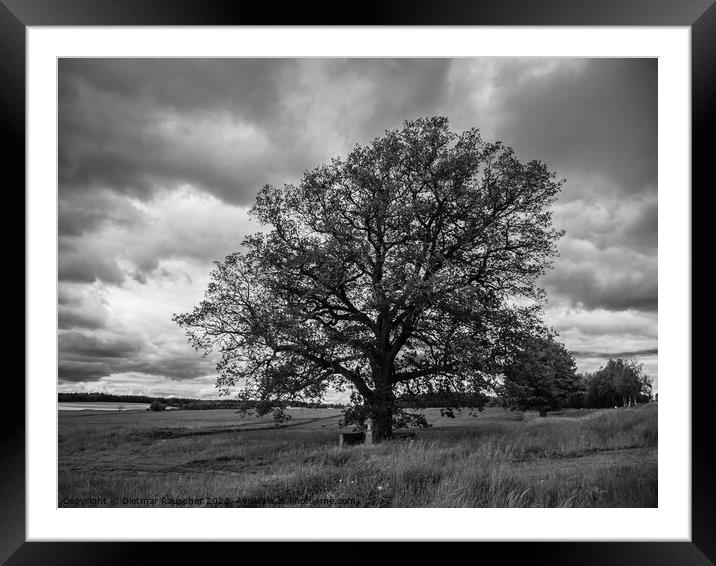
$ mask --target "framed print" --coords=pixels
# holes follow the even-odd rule
[[[706,191],[707,143],[712,123],[715,9],[709,1],[612,4],[597,11],[589,3],[487,3],[480,6],[376,3],[349,20],[315,8],[279,12],[225,3],[56,3],[2,1],[3,119],[10,142],[5,165],[25,192],[25,382],[9,379],[13,416],[3,433],[3,558],[8,564],[147,560],[204,557],[209,542],[274,543],[271,552],[372,556],[383,542],[472,542],[482,558],[509,555],[546,563],[709,564],[714,560],[714,451],[709,436],[710,381],[692,360],[692,244],[692,198]],[[421,545],[403,545],[407,558],[424,556]]]

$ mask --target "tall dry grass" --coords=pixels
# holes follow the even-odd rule
[[[240,506],[451,507],[650,507],[657,506],[657,405],[649,405],[638,408],[596,411],[579,417],[561,416],[533,419],[478,422],[473,425],[420,431],[416,440],[338,449],[335,431],[271,430],[228,432],[200,435],[179,431],[173,435],[153,434],[153,430],[130,427],[97,428],[82,435],[60,432],[60,506],[65,499],[98,496],[113,497],[158,498],[158,505],[182,505],[187,498],[209,498],[202,504]]]

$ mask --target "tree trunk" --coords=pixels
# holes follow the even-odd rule
[[[374,376],[375,390],[371,405],[371,413],[373,433],[373,442],[379,442],[392,436],[392,423],[395,401],[387,372],[383,372]]]
[[[372,438],[374,443],[376,443],[389,438],[392,436],[392,410],[388,407],[378,407],[374,403],[372,413]]]

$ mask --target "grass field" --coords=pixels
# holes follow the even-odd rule
[[[439,409],[424,410],[433,428],[417,431],[415,440],[339,449],[337,445],[339,409],[290,409],[293,419],[276,428],[270,418],[240,417],[231,410],[105,413],[91,412],[59,412],[59,506],[96,506],[252,506],[451,507],[657,507],[657,404],[642,407],[593,411],[573,410],[540,419],[535,414],[492,408],[473,418],[463,411],[454,418],[441,417]]]

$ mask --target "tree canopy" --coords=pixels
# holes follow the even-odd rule
[[[568,406],[574,395],[579,392],[581,385],[573,356],[567,351],[563,344],[557,342],[551,334],[543,336],[532,335],[526,337],[523,344],[515,353],[504,368],[504,395],[512,405],[522,410],[536,410],[544,417],[548,412]]]
[[[631,359],[618,358],[609,360],[606,365],[595,372],[586,376],[586,401],[589,406],[598,407],[626,406],[651,400],[652,394],[652,378],[644,372],[643,365]]]
[[[539,325],[539,302],[544,297],[535,280],[550,266],[561,233],[552,227],[550,207],[563,184],[541,161],[520,162],[508,146],[483,140],[476,128],[454,134],[443,117],[412,120],[365,146],[358,145],[346,156],[306,171],[298,184],[262,187],[250,212],[266,229],[245,239],[241,249],[216,264],[204,299],[192,312],[173,316],[198,350],[220,352],[217,386],[226,391],[240,385],[243,396],[260,399],[266,412],[280,400],[321,398],[328,388],[349,389],[372,416],[376,440],[391,435],[396,392],[402,388],[443,387],[458,391],[482,391],[500,371],[521,337]]]

